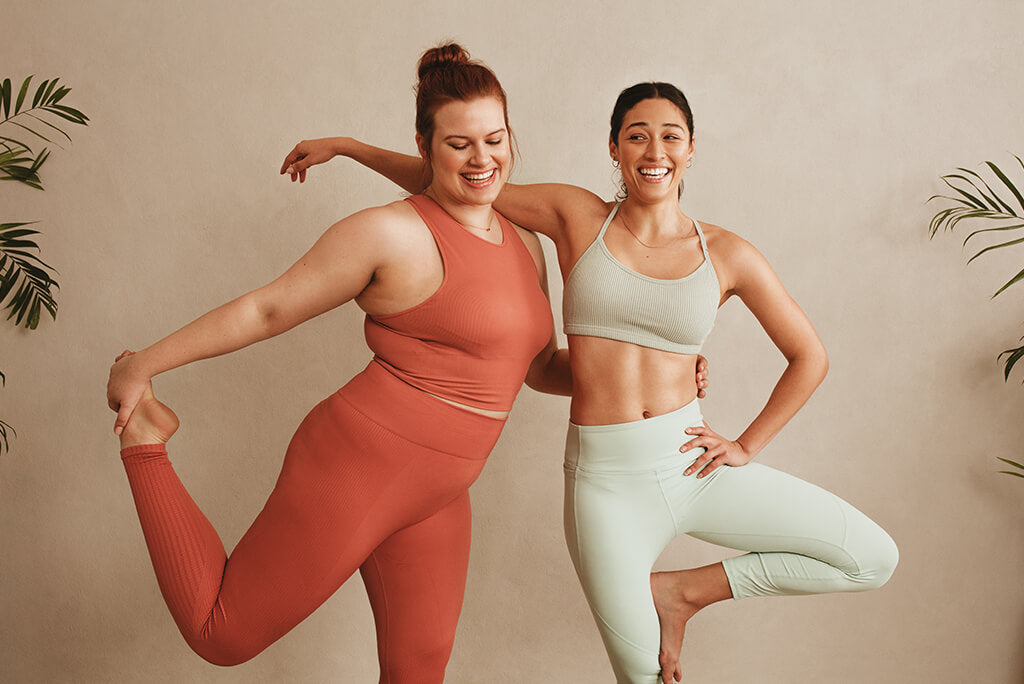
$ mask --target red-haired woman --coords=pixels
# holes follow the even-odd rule
[[[123,352],[111,369],[107,392],[122,450],[122,456],[159,586],[178,628],[194,651],[212,663],[229,666],[252,658],[310,614],[358,569],[366,584],[377,628],[381,683],[442,682],[463,598],[470,543],[469,487],[480,472],[524,379],[535,389],[566,394],[572,389],[565,353],[557,353],[546,290],[544,260],[537,238],[493,211],[491,203],[504,185],[513,160],[505,94],[493,73],[455,44],[428,50],[420,61],[417,94],[417,143],[433,175],[423,194],[355,214],[331,226],[308,252],[276,280],[214,310],[138,353]],[[172,470],[164,445],[179,425],[174,413],[152,396],[151,377],[197,360],[231,352],[287,330],[351,300],[366,312],[365,339],[375,355],[365,370],[312,410],[299,427],[287,451],[279,479],[266,505],[228,558],[219,537]]]

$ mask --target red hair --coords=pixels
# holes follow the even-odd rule
[[[451,101],[468,101],[483,97],[494,97],[502,103],[505,125],[511,139],[512,132],[508,122],[507,99],[505,92],[494,73],[479,61],[471,60],[468,52],[457,43],[451,42],[427,50],[422,56],[418,65],[418,83],[416,87],[416,132],[423,138],[428,157],[435,125],[434,116],[440,107]]]

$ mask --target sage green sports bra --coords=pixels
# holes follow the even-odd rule
[[[719,284],[700,225],[694,221],[703,254],[703,262],[689,275],[676,279],[659,279],[636,272],[617,260],[608,249],[603,238],[620,205],[616,204],[605,221],[597,237],[574,265],[566,281],[563,297],[564,332],[569,335],[602,337],[680,354],[697,354],[713,326],[721,296]]]

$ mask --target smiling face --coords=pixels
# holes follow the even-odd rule
[[[612,158],[619,163],[623,179],[629,196],[642,201],[656,201],[669,197],[676,201],[687,164],[694,153],[694,143],[683,112],[670,100],[650,97],[639,102],[626,112],[616,141],[610,141],[609,147]]]
[[[437,198],[460,204],[480,205],[493,203],[508,176],[512,159],[509,137],[502,103],[495,97],[483,97],[467,101],[454,100],[442,105],[435,113],[432,139],[428,141],[418,134],[417,141],[421,155],[430,162],[433,175],[430,187]]]

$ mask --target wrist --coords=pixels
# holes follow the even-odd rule
[[[147,354],[147,350],[142,350],[132,355],[126,360],[128,364],[128,372],[130,376],[143,382],[149,382],[160,371],[152,366],[151,354]]]
[[[336,156],[351,156],[351,146],[353,142],[352,138],[343,136],[331,138],[331,149],[335,157]]]
[[[740,448],[744,454],[748,461],[753,459],[757,452],[757,451],[743,443],[742,438],[738,438],[734,441]]]

